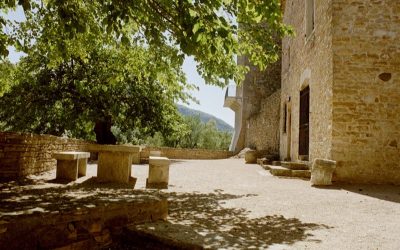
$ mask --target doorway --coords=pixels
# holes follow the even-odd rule
[[[286,143],[287,147],[286,156],[284,159],[286,161],[290,161],[291,159],[291,129],[292,131],[291,124],[291,105],[290,96],[285,104],[285,119],[284,124],[285,122],[285,128],[284,132],[285,132],[287,136]]]
[[[309,113],[310,93],[310,89],[308,85],[307,87],[300,92],[300,111],[299,132],[299,159],[306,158],[308,158],[309,152]]]

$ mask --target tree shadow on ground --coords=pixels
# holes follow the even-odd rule
[[[176,246],[188,246],[180,248],[189,249],[193,249],[193,244],[205,248],[225,248],[244,249],[255,248],[259,249],[266,248],[274,244],[282,244],[291,245],[300,241],[308,241],[319,242],[318,238],[313,240],[311,231],[322,229],[330,229],[326,225],[311,223],[304,223],[296,218],[286,218],[280,215],[270,215],[257,218],[251,218],[249,211],[241,208],[227,208],[222,205],[226,200],[248,197],[250,195],[235,195],[223,193],[217,189],[217,192],[205,194],[201,193],[168,193],[169,207],[169,217],[168,222],[146,224],[132,229],[135,234],[139,232],[155,235],[159,235],[163,238],[169,238],[171,242],[181,242]]]
[[[74,183],[67,185],[54,185],[48,182],[38,182],[35,180],[27,180],[23,182],[17,181],[0,184],[0,217],[5,216],[12,216],[27,215],[39,212],[44,213],[73,211],[79,209],[85,209],[98,206],[136,201],[145,201],[149,199],[157,199],[161,196],[157,190],[133,190],[134,183],[125,184],[113,183],[98,183],[94,177],[80,183]]]
[[[286,218],[280,215],[270,215],[252,219],[250,212],[242,208],[228,208],[223,206],[227,200],[238,199],[253,196],[255,194],[239,195],[233,195],[217,189],[212,193],[189,193],[161,192],[157,190],[133,190],[132,184],[98,183],[93,178],[79,184],[67,185],[61,185],[54,187],[39,186],[34,188],[30,185],[24,186],[15,184],[1,185],[0,190],[0,218],[7,220],[39,213],[51,214],[55,212],[60,213],[79,210],[83,211],[98,206],[103,206],[112,209],[112,204],[120,204],[133,201],[144,201],[154,199],[169,199],[169,222],[160,223],[164,229],[153,230],[153,234],[159,233],[170,236],[175,241],[187,242],[207,248],[234,248],[238,249],[259,248],[266,248],[274,244],[284,244],[291,245],[300,241],[307,241],[320,242],[313,238],[312,230],[330,229],[326,225],[311,223],[305,223],[296,218]],[[149,224],[143,225],[148,229]]]
[[[333,185],[324,187],[325,186],[318,187],[317,185],[316,188],[324,189],[345,190],[349,192],[357,193],[363,195],[379,199],[397,203],[400,203],[400,186],[392,185],[384,185],[362,184],[353,184],[337,183],[333,183]]]

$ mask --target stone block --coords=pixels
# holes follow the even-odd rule
[[[270,165],[269,167],[270,169],[270,173],[275,176],[284,176],[288,177],[292,176],[292,170],[279,166],[274,166]]]
[[[291,172],[291,176],[294,177],[308,179],[310,179],[311,175],[311,171],[309,170],[292,170]]]
[[[99,154],[102,152],[115,152],[128,153],[132,156],[130,156],[131,160],[131,163],[136,164],[140,164],[140,154],[141,148],[140,146],[128,145],[105,145],[95,144],[91,144],[89,145],[88,146],[88,151],[93,152],[98,152]]]
[[[314,185],[331,185],[332,183],[332,175],[336,167],[336,161],[321,159],[318,158],[314,160],[311,171],[311,184]]]
[[[78,176],[86,176],[87,164],[87,158],[82,158],[78,160]]]
[[[248,163],[256,163],[257,159],[257,151],[255,150],[249,150],[245,152],[245,162]]]
[[[52,157],[58,160],[71,160],[86,159],[90,157],[90,153],[86,152],[77,152],[71,151],[73,152],[57,152],[52,154]]]
[[[56,178],[58,179],[62,179],[74,181],[78,178],[78,174],[82,176],[86,176],[87,159],[91,155],[87,152],[59,152],[52,155],[57,161]]]
[[[75,181],[78,177],[78,161],[76,160],[57,160],[56,179],[62,179],[66,180]]]
[[[146,187],[149,188],[153,188],[164,189],[168,188],[169,176],[169,169],[170,161],[167,157],[150,156],[149,161],[149,173],[148,177],[146,181]]]
[[[132,159],[132,154],[129,152],[104,151],[100,151],[98,157],[98,168],[97,177],[98,181],[103,182],[129,183],[131,175]]]
[[[281,164],[282,167],[284,167],[288,168],[292,170],[309,170],[308,163],[304,162],[292,162],[282,161]]]

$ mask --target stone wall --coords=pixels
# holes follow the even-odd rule
[[[390,183],[400,184],[400,178],[400,19],[400,1],[396,0],[333,0],[333,51],[334,55],[333,112],[333,141],[332,158],[338,161],[336,175],[337,180],[353,182]]]
[[[252,66],[245,57],[240,57],[237,63],[249,66],[250,70],[246,75],[242,85],[239,87],[237,95],[242,97],[242,102],[240,118],[241,129],[237,145],[236,152],[246,147],[262,150],[271,151],[271,153],[279,153],[276,149],[280,142],[276,140],[278,132],[278,123],[276,115],[279,117],[279,112],[276,111],[279,109],[279,100],[280,96],[274,94],[280,89],[281,81],[281,62],[280,60],[275,63],[268,66],[265,70],[261,71],[256,67]],[[236,119],[239,117],[236,113]],[[236,122],[234,127],[237,127]]]
[[[250,65],[246,59],[242,59],[239,63],[246,65],[250,67],[250,71],[246,75],[243,83],[242,84],[242,94],[243,98],[242,103],[242,118],[244,122],[252,116],[260,112],[261,106],[265,99],[279,89],[281,84],[281,62],[280,60],[277,62],[268,66],[264,71],[260,71],[257,67]]]
[[[309,85],[310,89],[310,133],[309,156],[310,160],[317,158],[330,158],[332,127],[332,83],[333,75],[332,42],[332,0],[321,0],[315,1],[315,28],[311,35],[306,38],[305,21],[305,0],[287,0],[285,4],[284,23],[292,26],[295,32],[294,37],[287,37],[283,39],[281,104],[281,128],[287,123],[286,133],[282,128],[280,135],[280,151],[281,159],[290,159],[294,161],[298,160],[299,138],[299,113],[300,91]],[[288,121],[284,122],[284,109],[286,105],[288,111],[287,116]]]
[[[279,130],[280,108],[280,99],[281,93],[279,89],[278,91],[267,97],[262,100],[260,109],[258,113],[250,117],[247,121],[248,127],[246,137],[246,145],[251,148],[259,150],[264,150],[270,154],[279,154]]]
[[[219,150],[194,149],[171,148],[164,147],[144,147],[141,152],[141,157],[142,161],[146,161],[149,157],[150,151],[161,151],[161,156],[163,156],[172,159],[225,159],[233,156],[233,153],[229,151]]]
[[[92,143],[74,139],[63,138],[47,135],[38,135],[23,133],[0,132],[0,178],[16,178],[38,173],[56,168],[56,160],[51,157],[53,152],[60,151],[86,151],[87,145]]]

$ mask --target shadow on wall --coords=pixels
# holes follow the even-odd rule
[[[258,218],[249,218],[249,212],[243,209],[233,208],[223,208],[224,200],[237,199],[251,195],[240,196],[223,193],[218,189],[215,193],[204,194],[196,193],[172,193],[168,194],[169,204],[169,222],[161,222],[142,225],[131,228],[127,238],[132,237],[132,239],[144,238],[157,239],[154,235],[158,235],[163,239],[164,244],[169,237],[169,247],[181,249],[200,249],[207,248],[217,249],[224,248],[247,249],[252,248],[259,249],[263,249],[275,244],[284,244],[291,245],[300,241],[308,241],[319,242],[318,238],[313,240],[311,231],[319,229],[327,229],[331,228],[325,225],[310,223],[304,223],[296,218],[286,218],[280,215],[265,216]],[[149,247],[145,245],[139,246],[145,249]],[[146,242],[146,240],[139,241],[135,239],[135,242]]]
[[[394,185],[382,185],[360,184],[351,184],[335,183],[331,186],[322,187],[315,187],[318,188],[324,189],[345,190],[351,192],[356,193],[374,198],[382,200],[390,201],[391,202],[400,203],[400,186]]]

